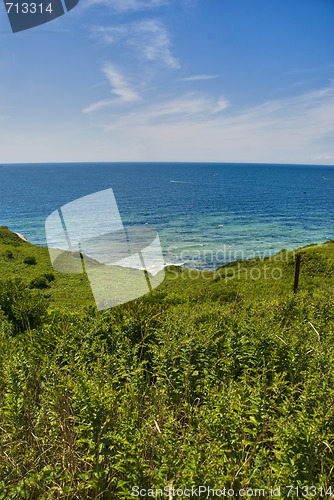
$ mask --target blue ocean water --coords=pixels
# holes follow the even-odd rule
[[[310,243],[320,243],[334,238],[334,167],[327,166],[179,163],[112,163],[54,164],[14,164],[0,166],[0,225],[7,225],[11,230],[24,234],[33,244],[46,245],[44,221],[52,212],[67,203],[83,196],[109,188],[113,190],[124,225],[149,225],[158,231],[166,263],[183,263],[189,267],[211,269],[230,261],[240,258],[272,255],[283,248],[295,249]]]

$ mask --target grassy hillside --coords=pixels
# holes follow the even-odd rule
[[[94,303],[93,297],[91,291],[88,281],[83,274],[79,274],[57,273],[52,267],[47,247],[39,247],[25,242],[14,233],[10,232],[6,227],[0,227],[0,280],[13,279],[20,279],[25,285],[29,286],[32,280],[45,274],[50,273],[54,274],[55,278],[54,282],[49,282],[49,287],[43,291],[43,295],[47,295],[51,307],[55,302],[60,308],[70,309],[75,310],[79,303],[80,306],[89,305]],[[25,260],[30,257],[35,258],[36,264],[26,263]]]
[[[115,308],[97,313],[86,276],[56,273],[51,266],[47,249],[26,243],[5,228],[0,228],[0,365],[1,407],[0,498],[80,498],[131,499],[134,485],[145,489],[171,486],[175,489],[203,485],[213,488],[263,488],[268,499],[270,487],[281,488],[280,498],[299,498],[302,492],[293,489],[288,497],[286,485],[317,487],[305,498],[334,498],[333,472],[334,468],[334,241],[297,250],[302,255],[299,291],[293,295],[295,253],[283,250],[270,259],[233,263],[214,272],[203,273],[170,267],[162,284],[149,295]],[[26,257],[35,257],[36,263],[25,263]]]

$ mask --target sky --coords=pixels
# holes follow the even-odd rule
[[[287,163],[334,165],[334,0],[80,0],[78,6],[61,17],[41,26],[12,34],[4,5],[0,6],[0,163],[126,161]]]

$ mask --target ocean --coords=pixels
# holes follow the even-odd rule
[[[65,204],[92,193],[112,188],[124,226],[149,225],[157,230],[163,251],[165,264],[181,264],[198,269],[214,269],[228,262],[242,258],[262,257],[273,255],[283,248],[291,250],[313,243],[320,243],[334,238],[334,168],[329,166],[209,163],[87,163],[80,164],[50,163],[46,164],[5,164],[0,167],[0,225],[8,226],[10,230],[21,233],[32,243],[46,246],[45,220],[53,212]]]

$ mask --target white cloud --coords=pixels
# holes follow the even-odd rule
[[[140,99],[138,95],[130,87],[124,78],[114,67],[111,63],[104,64],[103,71],[109,82],[112,87],[111,92],[119,96],[122,102],[132,102],[137,101]]]
[[[95,38],[104,43],[108,44],[114,43],[125,37],[128,31],[127,25],[122,25],[120,26],[109,27],[101,26],[91,26],[90,29],[91,36]]]
[[[14,124],[6,128],[0,138],[2,162],[68,161],[165,161],[242,162],[334,164],[334,84],[327,88],[290,98],[265,102],[255,107],[238,111],[232,106],[222,113],[215,113],[217,100],[195,94],[148,104],[142,101],[125,108],[127,113],[119,114],[113,113],[112,117],[103,115],[103,123],[100,115],[96,115],[93,127],[90,120],[79,120],[77,128],[67,122],[61,127],[54,123],[46,129],[42,127],[27,130],[23,125],[21,129]]]
[[[217,100],[207,98],[200,95],[192,94],[188,94],[180,98],[161,103],[157,106],[153,107],[146,115],[147,118],[154,119],[160,117],[164,117],[165,120],[168,116],[173,120],[181,118],[182,119],[191,119],[195,116],[209,117],[208,116],[224,109],[229,105],[226,99],[222,97]]]
[[[108,63],[103,66],[102,70],[111,86],[111,93],[116,95],[119,99],[104,99],[90,105],[81,110],[85,113],[93,112],[117,103],[133,103],[141,100],[137,93],[133,90],[123,76],[111,63]]]
[[[185,81],[198,81],[214,79],[219,77],[219,75],[213,75],[203,74],[201,75],[196,75],[188,77],[183,78],[180,80]]]
[[[183,118],[192,116],[199,113],[203,113],[207,111],[208,103],[205,99],[197,98],[189,98],[185,97],[185,98],[176,99],[165,104],[160,107],[154,112],[152,112],[152,117],[171,115],[182,115]]]
[[[291,98],[266,102],[256,107],[237,112],[231,108],[228,113],[215,113],[218,102],[196,96],[187,96],[144,108],[119,117],[104,126],[106,133],[117,139],[119,155],[125,160],[156,161],[214,161],[294,163],[333,163],[332,154],[326,153],[330,150],[334,137],[334,85],[328,88]],[[222,108],[225,101],[221,98]]]
[[[123,40],[129,46],[134,49],[139,57],[151,61],[158,61],[171,68],[179,68],[181,63],[172,55],[171,48],[171,41],[168,32],[162,23],[156,19],[143,20],[119,26],[95,26],[91,27],[91,35],[106,43],[115,43]]]
[[[109,106],[113,104],[116,101],[109,99],[105,99],[92,104],[88,106],[82,110],[85,113],[89,113],[97,111],[101,109]]]
[[[229,108],[229,103],[225,97],[223,96],[222,96],[218,99],[217,104],[217,106],[215,112],[219,112],[225,110],[228,106]]]
[[[131,42],[133,44],[137,47],[142,50],[148,60],[155,60],[164,62],[168,67],[179,68],[180,66],[178,60],[173,57],[170,50],[171,43],[167,32],[161,23],[155,20],[141,21],[137,26],[138,30],[138,36],[134,38]]]

